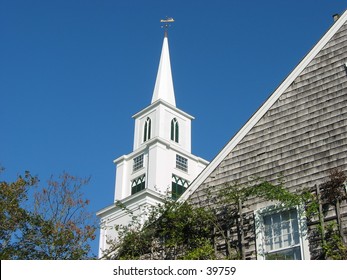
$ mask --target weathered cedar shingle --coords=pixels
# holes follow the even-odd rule
[[[197,198],[204,195],[204,189],[222,185],[237,180],[241,183],[246,183],[250,177],[258,177],[271,181],[276,181],[279,174],[283,175],[288,189],[295,190],[306,187],[312,187],[317,184],[321,184],[326,177],[329,170],[337,167],[347,172],[347,74],[345,64],[347,60],[347,24],[345,23],[340,29],[293,82],[260,120],[224,159],[199,188],[191,196],[191,201],[198,201]],[[255,257],[255,242],[249,244],[246,255],[251,258]],[[253,201],[254,205],[248,209],[251,213],[255,208],[257,201]],[[343,213],[347,213],[347,205],[342,205]],[[342,220],[347,224],[347,215],[343,214]]]

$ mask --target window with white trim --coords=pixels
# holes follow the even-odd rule
[[[185,158],[177,154],[176,157],[176,168],[177,168],[183,171],[187,172],[188,170],[188,159]]]
[[[301,259],[301,255],[299,235],[298,221],[296,208],[290,210],[266,215],[263,217],[264,223],[264,233],[265,251],[266,259],[295,259],[293,260]]]
[[[133,159],[133,172],[134,172],[142,168],[143,166],[143,164],[144,160],[143,162],[144,155],[142,154],[138,156]]]
[[[174,118],[173,120],[172,118],[171,125],[171,140],[176,142],[177,144],[179,141],[179,126],[178,122],[176,118]]]
[[[300,227],[301,222],[296,208],[290,209],[277,209],[278,210],[266,211],[259,211],[256,216],[258,226],[257,237],[257,249],[258,253],[262,258],[270,260],[296,260],[303,259],[302,252],[303,252],[302,243],[302,230]]]
[[[143,142],[144,142],[148,141],[151,137],[151,120],[148,116],[147,118],[144,125],[144,129]]]

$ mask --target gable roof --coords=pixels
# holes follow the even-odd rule
[[[302,72],[312,61],[317,55],[347,21],[347,12],[346,10],[321,39],[302,60],[297,66],[272,94],[247,122],[226,145],[192,183],[187,191],[180,197],[180,202],[188,199],[190,195],[196,191],[199,187],[221,163],[240,142],[260,120],[268,111]]]

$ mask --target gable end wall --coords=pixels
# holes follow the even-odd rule
[[[260,120],[224,159],[218,166],[190,197],[191,202],[197,202],[199,197],[203,197],[206,189],[212,190],[231,182],[237,181],[241,184],[248,182],[251,177],[258,177],[273,182],[282,174],[287,188],[292,191],[321,184],[326,177],[329,170],[337,167],[347,172],[347,72],[345,64],[347,60],[347,24],[345,23],[293,82]],[[250,258],[255,258],[255,243],[248,248],[248,254]],[[253,200],[249,209],[250,213],[259,208],[259,202]],[[347,213],[346,205],[343,211]]]

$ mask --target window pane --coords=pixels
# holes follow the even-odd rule
[[[143,138],[144,142],[145,142],[151,138],[151,119],[149,118],[147,118],[146,122],[145,120],[144,129],[144,136]]]
[[[298,222],[297,213],[294,209],[292,212],[291,210],[291,224],[292,230],[293,242],[294,244],[298,244],[299,242],[299,231]]]
[[[143,166],[143,157],[144,155],[143,154],[139,156],[134,158],[133,161],[133,171],[136,171],[142,168]]]
[[[134,194],[144,189],[145,189],[145,175],[141,175],[143,176],[137,178],[132,181],[132,185],[131,194]]]
[[[174,118],[173,120],[172,118],[171,125],[171,140],[177,142],[178,144],[179,140],[179,127],[178,122],[176,118]]]
[[[178,168],[179,169],[187,172],[188,170],[188,160],[185,158],[181,156],[177,155],[176,156],[176,168]]]
[[[279,214],[275,214],[273,215],[272,216],[272,223],[273,237],[274,249],[278,249],[282,247],[281,229],[281,225],[280,216]]]
[[[172,198],[176,200],[177,199],[183,194],[186,189],[186,188],[182,186],[177,183],[172,182]]]
[[[147,120],[148,124],[148,135],[147,140],[151,139],[151,119],[148,118]]]
[[[187,188],[189,184],[187,180],[184,179],[173,174],[172,177],[172,187],[171,191],[172,195],[172,198],[176,200],[177,199],[184,193]]]
[[[174,140],[174,120],[172,120],[171,123],[171,140]]]
[[[267,260],[299,260],[301,259],[301,255],[300,246],[296,247],[284,250],[278,251],[271,253],[267,254],[266,257]]]
[[[147,125],[148,127],[147,122],[145,122],[144,129],[144,135],[143,140],[144,142],[147,141],[147,134],[148,129]]]
[[[267,253],[267,258],[282,259],[294,259],[301,258],[298,222],[297,217],[297,213],[295,209],[291,209],[293,210],[279,212],[264,216],[263,218],[264,226],[264,241],[265,249]],[[299,247],[296,250],[292,249],[293,246]]]
[[[282,233],[285,234],[289,234],[291,231],[291,225],[289,220],[286,220],[282,222]]]

